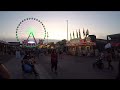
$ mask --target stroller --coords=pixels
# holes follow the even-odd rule
[[[32,62],[28,59],[30,59],[30,56],[29,55],[25,55],[25,56],[21,62],[22,64],[22,69],[23,73],[28,73],[33,74],[34,73],[37,77],[38,75],[38,74],[34,68],[33,62]]]
[[[32,67],[29,62],[28,59],[24,59],[21,61],[22,65],[22,71],[25,73],[32,73],[33,71]]]

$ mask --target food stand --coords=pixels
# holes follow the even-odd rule
[[[70,55],[74,55],[81,56],[85,55],[85,56],[89,53],[94,53],[93,50],[94,52],[93,47],[96,46],[96,43],[91,41],[90,38],[91,37],[87,37],[84,39],[80,39],[76,38],[78,39],[73,39],[68,42],[66,46],[68,47],[68,52]]]

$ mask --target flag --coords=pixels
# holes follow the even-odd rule
[[[78,31],[77,33],[77,38],[79,38]]]
[[[89,35],[89,32],[87,28],[86,35],[86,36]]]
[[[48,36],[48,31],[47,33],[47,38]]]
[[[85,37],[85,32],[83,27],[83,34]]]
[[[78,39],[78,33],[76,29],[76,35]]]
[[[71,34],[70,32],[70,39],[72,39]]]
[[[79,37],[81,40],[81,35],[80,30],[79,28]]]
[[[74,30],[73,33],[73,38],[75,38],[74,34]]]

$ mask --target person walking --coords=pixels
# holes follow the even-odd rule
[[[58,60],[58,56],[55,49],[54,49],[51,54],[51,71],[53,72],[54,69],[55,71],[56,75],[57,73],[57,68]]]
[[[118,74],[116,78],[116,79],[120,80],[120,60],[119,58],[118,69]]]
[[[63,59],[63,53],[61,49],[59,52],[59,58],[62,59]]]
[[[108,65],[108,69],[112,69],[113,71],[113,66],[111,65],[112,59],[112,55],[109,50],[107,56]]]

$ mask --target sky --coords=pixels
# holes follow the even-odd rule
[[[0,40],[11,41],[17,41],[16,38],[16,29],[20,22],[25,19],[28,18],[34,18],[38,19],[42,22],[46,29],[46,32],[48,32],[48,39],[54,39],[58,40],[67,39],[67,19],[68,21],[68,38],[70,41],[70,32],[73,36],[73,30],[76,38],[76,29],[78,32],[80,28],[80,30],[82,38],[83,38],[83,27],[86,32],[87,28],[89,30],[89,34],[94,35],[96,35],[97,38],[106,39],[107,35],[111,34],[115,34],[120,33],[120,11],[0,11]],[[33,20],[33,21],[28,20],[25,22],[21,23],[21,25],[18,29],[17,33],[20,40],[25,39],[29,36],[29,32],[27,30],[30,28],[34,29],[34,35],[36,39],[43,39],[45,34],[44,29],[41,23],[37,23],[39,22]]]

